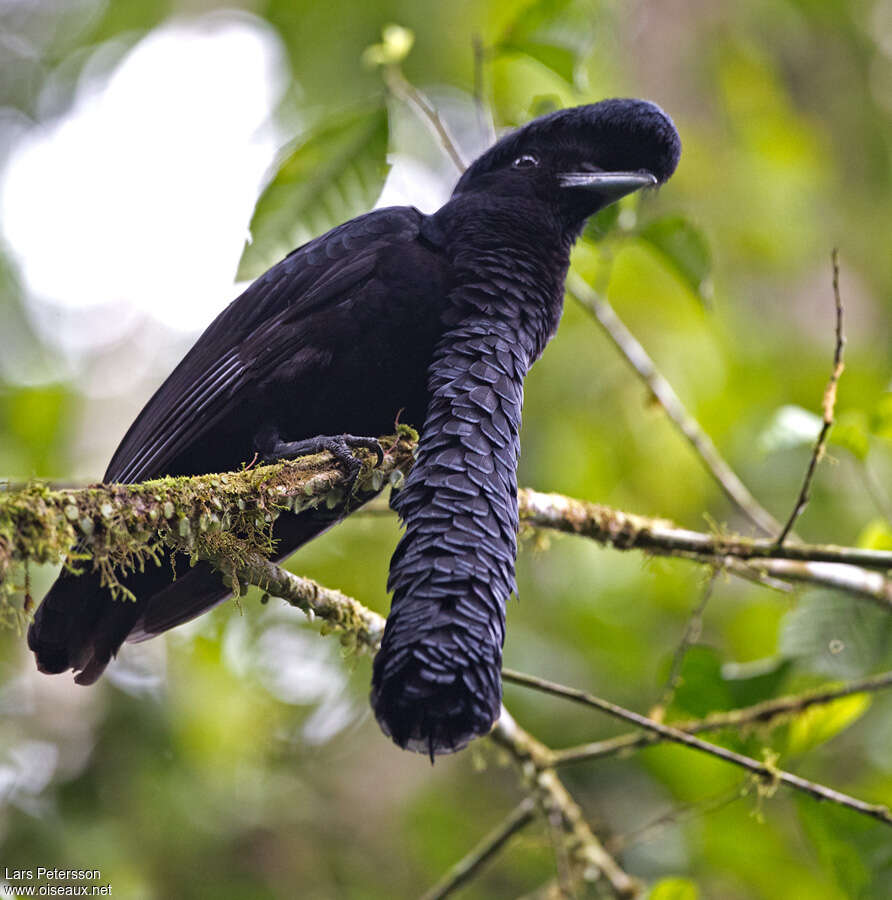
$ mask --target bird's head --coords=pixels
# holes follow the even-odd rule
[[[578,230],[587,217],[633,191],[665,182],[676,169],[681,149],[679,136],[669,116],[653,103],[635,99],[610,99],[594,104],[560,110],[533,120],[523,127],[505,136],[470,165],[457,184],[452,197],[483,190],[487,195],[514,197],[524,204],[543,203],[555,209],[564,227],[570,231]]]

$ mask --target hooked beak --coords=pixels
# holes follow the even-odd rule
[[[603,199],[605,205],[612,203],[629,194],[641,188],[654,186],[658,184],[658,179],[652,174],[645,172],[575,172],[558,175],[560,187],[595,193]]]

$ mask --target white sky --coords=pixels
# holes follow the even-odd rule
[[[74,105],[62,119],[34,127],[14,150],[0,187],[0,221],[30,291],[41,299],[75,312],[123,303],[182,330],[202,329],[234,294],[233,278],[263,175],[282,139],[268,123],[285,81],[283,53],[275,33],[257,19],[242,15],[214,15],[196,21],[170,24],[153,31],[128,52],[107,81],[80,84]]]
[[[33,299],[28,311],[36,328],[73,363],[124,338],[130,344],[131,376],[144,377],[144,365],[157,365],[158,328],[133,329],[148,316],[161,326],[185,333],[199,333],[238,292],[234,279],[255,202],[277,150],[293,135],[277,133],[273,115],[289,77],[281,43],[274,30],[256,17],[234,12],[172,22],[155,29],[125,53],[108,74],[112,45],[101,46],[86,65],[72,105],[61,117],[27,126],[16,123],[18,136],[0,180],[0,225]],[[412,204],[431,212],[447,200],[458,174],[425,127],[409,109],[399,108],[391,123],[395,145],[413,147],[413,156],[396,155],[378,205]],[[434,97],[469,159],[490,143],[490,134],[481,132],[476,109],[468,96],[445,90]],[[108,388],[127,388],[125,374],[119,373]],[[102,386],[93,384],[89,393],[104,393]],[[172,336],[172,348],[183,343]]]

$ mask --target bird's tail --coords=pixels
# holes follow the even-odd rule
[[[392,502],[407,528],[392,558],[389,585],[394,597],[381,648],[374,662],[372,702],[380,727],[402,747],[433,755],[459,750],[473,738],[488,733],[499,714],[501,695],[500,667],[505,628],[505,602],[514,589],[517,518],[517,468],[523,377],[527,368],[527,354],[498,322],[483,316],[463,323],[441,340],[430,369],[431,398],[416,461],[404,487]]]
[[[99,572],[91,572],[75,575],[65,569],[60,575],[40,605],[28,630],[28,646],[34,652],[38,668],[47,674],[57,674],[72,668],[78,672],[76,681],[81,684],[91,684],[98,678],[131,630],[146,604],[140,597],[149,586],[138,583],[140,578],[131,576],[126,579],[129,590],[138,589],[137,599],[113,598],[108,588],[102,586]],[[157,573],[148,569],[145,574],[152,580],[157,580]]]

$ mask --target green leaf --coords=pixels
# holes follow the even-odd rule
[[[763,455],[807,445],[813,445],[822,427],[822,419],[816,414],[796,405],[786,405],[777,409],[757,439],[757,445]]]
[[[700,896],[699,888],[693,881],[683,878],[673,877],[662,879],[653,885],[647,896],[647,900],[697,900]]]
[[[589,218],[586,223],[583,234],[585,238],[595,243],[599,242],[609,236],[615,229],[619,220],[620,210],[619,204],[613,203]]]
[[[810,591],[802,597],[798,606],[785,615],[782,621],[779,642],[780,652],[796,661],[798,667],[814,673],[837,678],[850,678],[867,674],[885,659],[889,645],[891,619],[886,611],[853,600],[844,594],[830,591]]]
[[[251,222],[252,242],[246,245],[238,270],[239,281],[256,277],[296,247],[337,225],[371,209],[380,193],[387,173],[388,120],[385,107],[381,106],[347,116],[333,123],[329,122],[294,147],[284,161],[258,201]]]
[[[575,72],[578,60],[577,55],[572,49],[549,44],[530,41],[516,43],[514,42],[501,44],[498,49],[504,52],[519,52],[531,57],[552,71],[571,84],[574,82]]]
[[[579,4],[571,0],[538,0],[525,7],[509,26],[495,46],[496,53],[522,53],[534,59],[569,83],[575,84],[580,60],[589,50],[592,40],[591,16],[595,15],[589,4]]]
[[[573,4],[574,0],[535,0],[526,4],[505,31],[503,40],[524,40],[545,32],[554,27],[556,20],[563,18],[568,8]]]
[[[852,409],[847,411],[838,417],[828,436],[829,442],[847,450],[859,460],[864,460],[869,452],[870,442],[870,429],[867,415],[864,411]]]
[[[722,665],[719,653],[711,647],[700,645],[692,645],[686,652],[680,672],[680,679],[673,698],[672,705],[673,717],[702,717],[714,711],[733,708],[734,701],[727,684],[723,679],[721,673]]]
[[[870,423],[870,429],[873,434],[877,436],[888,440],[892,440],[892,392],[884,392],[880,397],[872,413]]]
[[[656,249],[688,288],[703,301],[711,300],[713,292],[711,279],[712,259],[710,248],[702,231],[687,220],[679,216],[669,216],[651,222],[640,231],[639,237]]]
[[[867,523],[858,535],[856,545],[861,548],[877,550],[892,550],[892,528],[884,518],[876,518]]]
[[[888,846],[888,839],[881,830],[862,817],[852,815],[850,811],[830,804],[817,804],[810,798],[797,793],[795,802],[799,820],[807,837],[816,849],[826,871],[833,876],[846,897],[869,898],[872,878],[868,864],[868,860],[881,858],[884,854],[883,848]]]
[[[776,696],[792,667],[791,661],[780,656],[774,656],[769,658],[754,660],[744,663],[727,663],[722,666],[722,676],[732,695],[734,706],[738,707],[752,705]]]
[[[856,694],[827,704],[811,706],[797,715],[790,724],[787,743],[787,751],[793,755],[800,755],[834,737],[863,715],[870,706],[871,700],[869,694]]]

